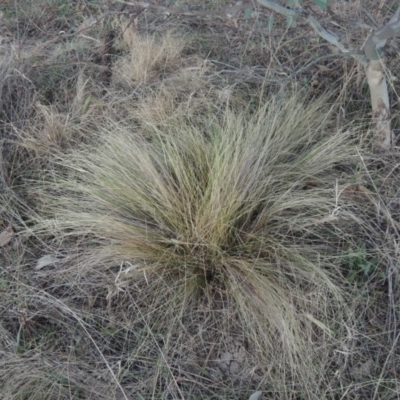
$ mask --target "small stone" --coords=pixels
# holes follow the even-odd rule
[[[225,372],[229,370],[229,368],[230,362],[232,358],[232,354],[227,352],[226,352],[222,354],[221,355],[218,360],[219,361],[218,364],[220,369]]]
[[[361,364],[359,364],[351,369],[351,373],[355,379],[355,380],[360,381],[362,381],[366,377],[371,375],[373,370],[374,364],[372,359],[368,359],[367,361]]]
[[[238,374],[240,370],[240,366],[239,365],[236,361],[232,361],[230,364],[230,369],[229,367],[230,372],[232,375],[236,375]]]
[[[225,353],[222,353],[220,357],[221,361],[228,362],[230,362],[231,361],[233,357],[231,353],[227,352],[223,352]]]
[[[239,352],[234,353],[234,360],[235,360],[240,363],[243,363],[245,356],[242,351],[237,351]]]

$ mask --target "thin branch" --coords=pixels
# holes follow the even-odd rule
[[[290,75],[290,79],[294,77],[322,61],[323,61],[330,58],[337,58],[341,56],[337,54],[329,53],[331,54],[324,55],[317,58],[310,62],[306,65],[297,70],[293,71]],[[343,53],[343,57],[350,57],[355,58],[355,56],[359,56],[362,54],[355,52],[354,52]]]
[[[366,42],[364,49],[365,54],[369,60],[379,60],[382,56],[382,50],[386,44],[387,40],[399,35],[400,33],[400,5],[396,11],[391,18],[388,23],[376,30],[375,32],[371,33]]]
[[[346,49],[337,36],[333,33],[324,28],[315,18],[302,8],[292,9],[286,8],[280,5],[272,0],[257,0],[259,4],[277,12],[284,15],[292,17],[301,16],[305,17],[308,21],[317,34],[328,42],[334,45],[343,53],[349,53],[351,50]]]
[[[190,11],[176,8],[172,8],[163,6],[149,2],[145,1],[140,1],[130,0],[132,1],[117,0],[117,2],[127,5],[141,7],[144,9],[152,9],[160,12],[166,14],[176,14],[186,16],[225,16],[230,14],[234,14],[241,10],[248,8],[249,6],[245,4],[238,4],[234,6],[226,7],[219,10],[203,11],[200,10],[196,11]]]
[[[309,15],[308,14],[307,19],[317,34],[328,42],[332,44],[338,48],[342,53],[349,53],[350,51],[351,50],[345,48],[345,47],[339,40],[339,39],[336,34],[333,33],[325,29],[313,16]]]
[[[277,3],[273,0],[256,0],[259,4],[284,15],[293,17],[298,16],[302,17],[306,19],[317,34],[329,43],[330,43],[336,47],[344,54],[349,54],[355,59],[359,62],[366,66],[367,62],[363,56],[358,53],[346,48],[340,41],[337,35],[323,27],[316,18],[313,17],[309,12],[302,8],[291,9],[283,7]]]
[[[358,26],[359,28],[371,30],[372,26],[360,20],[352,19],[348,19],[338,15],[328,6],[326,11],[327,11],[329,15],[333,20],[343,24],[349,24],[354,26]]]
[[[362,10],[367,17],[372,23],[375,27],[378,27],[379,25],[375,18],[369,11],[367,8],[363,7]]]
[[[396,36],[400,33],[400,21],[396,21],[396,22],[389,24],[386,25],[375,32],[374,36],[375,36],[377,40],[385,40],[392,38]]]

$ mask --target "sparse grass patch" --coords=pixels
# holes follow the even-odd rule
[[[25,40],[28,38],[33,38],[47,34],[52,30],[62,30],[69,26],[69,21],[74,14],[74,7],[72,3],[61,0],[27,0],[21,1],[5,0],[0,7],[0,9],[3,13],[3,19],[8,29],[15,32],[20,40]]]

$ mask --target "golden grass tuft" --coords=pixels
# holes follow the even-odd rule
[[[175,70],[179,64],[179,60],[185,47],[186,43],[185,39],[170,32],[159,37],[154,36],[146,36],[140,35],[130,24],[126,27],[123,27],[123,44],[128,53],[116,63],[114,70],[116,75],[116,79],[132,84],[146,83],[152,80],[159,75],[171,70]]]
[[[35,231],[39,235],[52,235],[65,246],[69,243],[73,260],[64,271],[74,281],[115,270],[115,287],[109,291],[109,300],[122,291],[129,291],[134,307],[149,327],[156,323],[166,336],[166,347],[180,345],[170,339],[183,319],[207,299],[212,303],[217,297],[232,309],[250,349],[261,360],[274,360],[269,374],[289,374],[301,388],[316,387],[322,361],[317,344],[323,336],[325,350],[338,340],[337,335],[347,317],[342,251],[352,243],[354,226],[362,226],[363,221],[348,198],[343,199],[339,190],[340,185],[352,179],[352,168],[358,161],[357,147],[351,131],[336,130],[331,121],[332,109],[326,106],[328,97],[304,106],[300,93],[286,97],[273,97],[255,112],[248,110],[233,110],[228,106],[221,112],[209,103],[200,117],[179,112],[156,124],[137,111],[138,126],[104,125],[88,146],[71,152],[57,161],[59,172],[41,183],[46,204],[42,211],[47,217],[39,222]]]

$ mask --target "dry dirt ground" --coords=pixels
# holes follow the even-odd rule
[[[260,399],[400,399],[400,338],[399,188],[399,153],[396,146],[390,154],[372,154],[369,150],[371,136],[369,95],[363,69],[354,60],[340,54],[315,35],[304,20],[294,24],[248,0],[238,3],[228,0],[192,1],[154,1],[148,9],[127,2],[95,0],[2,0],[0,6],[0,399],[27,399],[248,399],[253,394]],[[289,201],[285,193],[297,190],[309,200],[300,199],[277,211],[271,206],[271,233],[256,225],[262,221],[264,198],[250,197],[257,204],[240,231],[221,244],[212,237],[209,218],[205,240],[199,233],[200,225],[184,227],[201,241],[194,244],[170,233],[170,226],[156,226],[164,213],[146,226],[146,234],[160,236],[169,244],[159,250],[159,238],[146,248],[132,238],[125,221],[141,216],[146,204],[135,197],[140,188],[130,189],[130,180],[145,172],[141,165],[172,168],[170,184],[181,183],[173,198],[186,195],[178,173],[192,168],[201,187],[203,170],[190,164],[191,158],[206,163],[215,156],[220,187],[231,184],[229,169],[242,159],[236,152],[230,164],[217,154],[211,128],[228,133],[243,125],[261,133],[259,114],[277,122],[266,127],[281,133],[287,152],[273,135],[266,137],[285,157],[270,169],[275,189],[267,195]],[[370,27],[385,23],[398,3],[394,0],[352,1],[339,0],[330,2],[336,18],[306,1],[321,22],[340,35],[348,46],[360,49]],[[274,277],[278,295],[266,295],[262,272],[241,291],[232,285],[246,262],[253,266],[261,259],[277,270],[283,265],[290,272]],[[399,43],[394,40],[387,47],[388,80],[394,116],[399,113]],[[314,266],[326,259],[340,275],[324,278]],[[185,142],[182,129],[202,131],[208,141]],[[261,232],[268,255],[247,238]],[[225,194],[221,189],[210,211],[219,216],[226,210],[217,204]],[[327,141],[326,133],[350,131],[348,137]],[[232,141],[247,152],[246,139],[233,137]],[[309,127],[317,133],[305,138],[298,135]],[[313,160],[308,172],[301,165],[308,156]],[[157,167],[147,180],[157,185]],[[182,140],[169,144],[167,134],[175,135]],[[258,111],[272,98],[271,111]],[[157,157],[171,157],[167,164],[157,164]],[[93,175],[85,180],[80,173],[87,168]],[[104,214],[111,218],[105,225],[97,224]],[[193,278],[182,266],[193,266]],[[342,213],[353,220],[335,220]],[[330,216],[317,212],[332,207]],[[252,181],[257,188],[262,174]],[[293,140],[287,130],[299,133]],[[243,114],[253,122],[246,126]],[[294,275],[305,272],[303,281]],[[290,250],[292,258],[280,254]],[[332,159],[331,170],[324,165]],[[233,188],[225,197],[235,196]],[[187,150],[188,158],[178,156]]]

